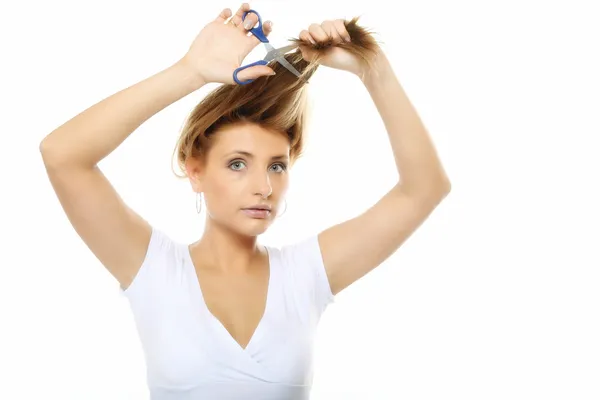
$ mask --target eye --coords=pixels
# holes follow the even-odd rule
[[[279,166],[281,169],[278,171],[276,172],[284,172],[287,168],[288,167],[284,164],[280,163],[272,165],[275,167]]]
[[[239,160],[237,160],[229,164],[229,168],[235,170],[240,170],[242,167],[240,165],[244,165],[244,162]],[[240,166],[239,168],[236,167]]]

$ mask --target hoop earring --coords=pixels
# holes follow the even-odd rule
[[[287,211],[287,199],[284,199],[285,205],[285,207],[283,213],[280,214],[276,217],[279,218]]]
[[[201,193],[197,192],[196,195],[196,210],[199,215],[201,213],[202,205]]]

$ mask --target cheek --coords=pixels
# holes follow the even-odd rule
[[[224,172],[224,173],[214,174],[210,182],[206,187],[207,196],[213,200],[213,205],[217,207],[230,203],[236,199],[239,199],[239,195],[243,188],[243,180],[240,178],[241,174],[237,174]]]
[[[289,185],[289,178],[287,175],[283,175],[276,178],[272,179],[272,183],[274,187],[278,194],[283,195],[287,192]]]

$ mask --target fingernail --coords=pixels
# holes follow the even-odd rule
[[[244,23],[244,28],[246,29],[250,29],[252,27],[252,23],[251,21],[247,19]]]
[[[348,42],[351,42],[351,38],[349,36],[344,39]]]

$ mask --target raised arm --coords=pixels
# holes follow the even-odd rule
[[[124,289],[131,282],[144,258],[151,234],[151,228],[149,224],[125,204],[98,166],[98,162],[115,150],[134,130],[158,111],[201,86],[200,82],[183,65],[178,63],[136,84],[109,97],[87,109],[52,132],[41,142],[40,149],[51,184],[71,224],[82,239],[99,260],[120,283]]]
[[[232,12],[227,8],[213,21],[204,27],[184,57],[160,72],[105,99],[85,110],[53,131],[42,140],[40,150],[50,181],[71,224],[82,239],[99,260],[119,282],[124,289],[131,283],[144,259],[151,235],[151,225],[126,205],[100,170],[97,164],[111,153],[144,122],[169,105],[210,82],[233,83],[233,70],[239,66],[239,60],[244,58],[259,42],[247,36],[243,26],[237,27],[225,24]],[[272,70],[265,66],[256,66],[240,73],[240,79],[247,79],[269,74]],[[239,18],[248,6],[244,4],[233,18]]]
[[[379,49],[370,68],[341,48],[335,48],[320,62],[327,66],[352,72],[360,77],[372,99],[385,125],[400,178],[397,184],[375,204],[359,216],[329,228],[318,234],[322,255],[332,292],[336,294],[375,268],[395,252],[425,220],[450,191],[450,184],[426,129],[399,82],[385,54]],[[305,40],[325,43],[330,39],[336,44],[349,37],[342,19],[313,25],[299,36]],[[308,47],[303,53],[308,58],[313,57]]]

